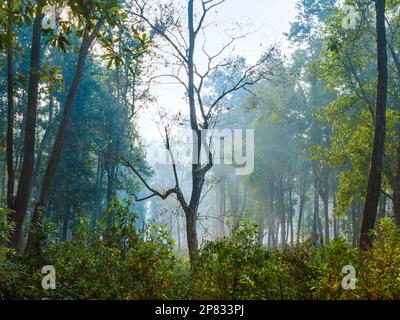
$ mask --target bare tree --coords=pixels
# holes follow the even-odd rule
[[[275,50],[275,46],[255,64],[245,68],[239,78],[227,81],[224,90],[210,101],[206,101],[203,94],[206,80],[212,73],[227,67],[234,67],[234,60],[223,57],[227,50],[231,48],[236,41],[246,35],[230,36],[230,40],[215,54],[208,53],[206,49],[206,19],[210,11],[223,4],[226,0],[188,0],[186,11],[187,28],[181,26],[181,19],[175,20],[173,16],[166,14],[166,10],[170,10],[171,6],[159,6],[161,19],[153,18],[154,8],[145,0],[134,0],[135,6],[134,11],[147,25],[154,32],[167,43],[171,50],[162,52],[176,59],[174,66],[176,71],[159,77],[170,77],[183,86],[187,95],[190,128],[194,134],[194,142],[192,148],[192,160],[191,170],[192,184],[189,200],[184,197],[178,177],[176,163],[171,164],[176,186],[164,192],[160,192],[151,187],[133,164],[123,159],[120,160],[135,173],[151,193],[149,196],[136,200],[145,200],[155,196],[165,199],[172,195],[176,197],[185,214],[186,222],[187,241],[190,259],[192,264],[197,255],[198,246],[197,229],[198,211],[206,175],[213,166],[213,151],[206,146],[206,142],[202,136],[202,130],[213,129],[216,123],[215,118],[219,111],[220,102],[234,92],[242,89],[247,90],[252,86],[272,72],[265,65]],[[201,72],[196,59],[197,54],[203,54],[206,58],[206,70]],[[166,147],[172,157],[169,134],[166,135]],[[196,16],[195,3],[199,5],[200,14]],[[205,163],[201,163],[202,154],[208,159]],[[199,46],[200,34],[203,38],[203,45]]]

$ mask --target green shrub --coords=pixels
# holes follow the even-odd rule
[[[400,299],[400,229],[389,219],[383,219],[379,222],[373,249],[363,252],[351,247],[344,239],[338,239],[318,249],[307,242],[300,245],[287,246],[278,250],[272,250],[257,246],[257,225],[244,221],[230,237],[205,243],[199,251],[198,258],[191,268],[186,259],[176,258],[173,253],[173,241],[164,226],[151,225],[140,232],[136,226],[136,216],[126,207],[116,203],[112,209],[113,215],[112,224],[101,224],[98,230],[91,230],[85,220],[79,223],[71,241],[60,242],[48,237],[41,243],[40,256],[19,254],[7,248],[8,239],[13,226],[7,218],[9,211],[0,210],[0,299],[216,299]],[[56,290],[42,290],[41,285],[42,275],[41,268],[45,265],[53,265],[56,270]],[[356,269],[357,282],[355,290],[344,290],[341,285],[343,277],[342,268],[348,264]],[[43,222],[42,228],[52,229],[50,224]]]

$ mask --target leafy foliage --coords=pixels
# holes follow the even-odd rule
[[[361,254],[357,249],[350,247],[344,239],[339,239],[321,248],[313,247],[309,241],[299,246],[289,246],[279,251],[257,246],[257,226],[251,222],[243,221],[231,237],[205,243],[193,268],[184,260],[175,258],[172,250],[173,242],[163,226],[150,225],[141,231],[134,227],[136,216],[126,206],[116,204],[114,221],[112,227],[112,240],[107,234],[105,226],[97,231],[91,230],[82,220],[71,241],[45,244],[43,259],[40,263],[53,265],[56,270],[56,289],[44,291],[41,287],[41,266],[37,258],[19,256],[12,251],[5,252],[4,243],[0,246],[0,264],[0,299],[160,299],[384,299],[400,299],[399,283],[400,279],[400,230],[388,219],[381,219],[373,250]],[[357,281],[355,290],[344,290],[341,285],[343,277],[342,268],[347,265],[355,266]],[[1,223],[2,235],[10,231],[10,225]]]

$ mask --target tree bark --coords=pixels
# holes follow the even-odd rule
[[[353,247],[357,247],[358,243],[358,235],[359,237],[358,230],[358,226],[357,211],[357,207],[354,199],[351,209],[352,219],[352,245]]]
[[[61,157],[69,124],[71,114],[77,90],[82,77],[87,57],[91,46],[95,38],[103,25],[105,21],[105,17],[101,16],[92,31],[88,29],[85,30],[80,48],[75,73],[67,97],[64,107],[60,125],[53,147],[49,161],[43,178],[39,200],[35,207],[32,219],[32,223],[35,224],[41,220],[41,213],[47,208],[52,186],[52,182]],[[28,239],[28,246],[31,248],[34,244],[32,243],[33,239]]]
[[[225,176],[221,176],[221,179],[219,185],[219,217],[218,221],[219,229],[219,236],[223,238],[226,236],[225,229],[225,223],[226,203],[225,180]]]
[[[201,145],[201,133],[199,129],[197,120],[195,98],[194,69],[194,55],[196,36],[194,28],[194,0],[188,0],[188,18],[189,40],[189,47],[187,52],[188,80],[188,96],[189,100],[190,122],[191,128],[197,136],[197,142],[193,146],[193,158],[195,163],[192,166],[192,191],[190,201],[188,208],[183,208],[186,214],[187,232],[187,238],[190,260],[192,265],[197,256],[198,244],[196,224],[197,225],[198,208],[204,182],[204,176],[202,172],[200,161]]]
[[[281,221],[281,241],[282,245],[285,245],[286,243],[286,215],[284,203],[284,195],[283,180],[279,173],[279,197]]]
[[[316,235],[319,241],[320,239],[321,245],[323,244],[323,240],[322,225],[320,220],[319,209],[319,180],[317,171],[316,166],[316,164],[314,164],[314,169],[313,167],[314,173],[314,205],[313,226],[313,232],[315,237]]]
[[[386,113],[387,95],[388,79],[386,43],[385,8],[386,0],[375,0],[376,16],[377,48],[377,70],[378,74],[377,79],[376,110],[375,130],[374,137],[366,195],[364,206],[360,238],[360,245],[361,249],[369,249],[372,245],[372,240],[370,236],[370,232],[375,226],[379,197],[381,189],[382,171],[382,162],[384,151],[384,146],[386,131]]]
[[[258,214],[258,237],[257,242],[258,246],[262,247],[264,242],[264,238],[265,222],[265,218],[263,214],[263,210],[260,210]]]
[[[189,253],[190,261],[192,265],[196,261],[198,248],[197,229],[197,212],[195,211],[191,211],[190,209],[186,209],[188,210],[185,210],[186,219],[186,223],[187,241]]]
[[[273,179],[271,179],[270,184],[270,201],[269,203],[270,207],[269,212],[268,231],[269,241],[268,239],[269,245],[269,247],[275,248],[276,246],[275,233],[275,228],[274,209],[274,183]]]
[[[319,192],[320,196],[322,199],[324,207],[324,228],[325,234],[324,239],[324,243],[329,243],[330,239],[330,235],[329,212],[329,173],[328,168],[325,167],[321,178],[321,182],[323,182],[323,186],[320,182],[319,188]]]
[[[395,218],[395,222],[397,226],[400,226],[400,189],[397,185],[393,193],[393,209]]]
[[[304,208],[306,197],[306,192],[307,176],[306,169],[304,166],[302,169],[300,181],[300,195],[299,210],[299,214],[297,232],[297,238],[296,240],[298,245],[300,243],[301,225],[303,216]]]
[[[26,114],[24,138],[23,160],[16,198],[14,199],[13,209],[15,212],[13,216],[15,223],[15,228],[11,238],[11,243],[12,247],[21,251],[23,250],[23,225],[27,210],[32,188],[32,182],[34,170],[36,125],[38,98],[38,91],[40,76],[40,62],[41,44],[42,22],[43,17],[42,10],[45,1],[41,0],[37,1],[36,14],[33,25],[31,50],[30,61],[30,70],[28,90],[28,98]]]
[[[7,100],[8,104],[7,113],[7,180],[7,207],[12,209],[13,205],[14,197],[14,180],[13,147],[14,111],[14,87],[13,64],[13,40],[12,36],[13,24],[13,4],[12,0],[7,0],[8,15],[7,36]]]
[[[294,242],[294,235],[293,218],[294,214],[293,201],[293,182],[290,188],[288,196],[289,196],[289,220],[290,238],[290,243],[293,244]]]

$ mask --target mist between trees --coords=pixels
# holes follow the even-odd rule
[[[0,3],[0,207],[2,232],[0,258],[10,262],[13,255],[32,259],[25,267],[31,270],[40,263],[53,265],[49,253],[58,248],[66,255],[74,244],[97,260],[96,250],[117,250],[129,270],[128,251],[132,249],[145,264],[158,255],[141,256],[153,244],[169,264],[178,259],[189,272],[207,273],[205,259],[228,253],[235,284],[259,289],[231,297],[227,287],[214,296],[199,283],[200,297],[263,298],[258,280],[238,271],[242,255],[249,252],[265,263],[269,258],[288,263],[286,259],[335,254],[342,249],[341,264],[330,270],[339,284],[342,267],[366,254],[368,263],[379,265],[374,254],[397,236],[400,222],[400,162],[399,117],[400,43],[399,3],[395,1],[352,1],[322,0],[296,0],[296,15],[281,43],[258,46],[258,59],[252,63],[238,49],[254,30],[238,22],[231,28],[220,31],[217,24],[224,22],[224,11],[230,8],[230,0],[147,1],[143,0],[27,1],[10,0]],[[141,128],[145,112],[150,113],[160,138],[156,141]],[[357,298],[369,296],[376,282],[361,276],[361,290]],[[176,91],[176,101],[165,101],[159,94],[162,89]],[[386,298],[399,293],[374,287],[373,295]],[[162,290],[152,287],[123,298],[151,297],[146,290]],[[283,289],[276,289],[277,298],[295,297]],[[309,290],[299,296],[315,299],[308,281]],[[319,287],[317,297],[326,297],[323,288]],[[214,41],[217,29],[224,41]],[[338,296],[351,299],[350,292]]]

